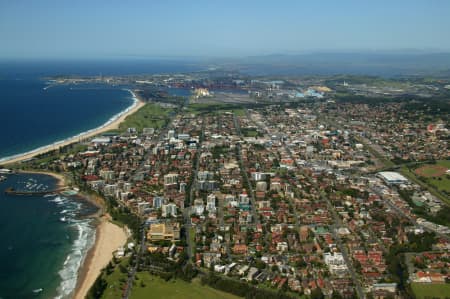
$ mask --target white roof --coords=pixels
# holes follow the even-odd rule
[[[92,139],[92,141],[90,142],[95,143],[107,143],[111,142],[111,138],[109,137],[99,137]]]
[[[390,181],[397,181],[408,182],[408,179],[406,178],[402,175],[396,172],[392,172],[386,171],[384,172],[379,172],[379,175],[385,180],[389,182]]]

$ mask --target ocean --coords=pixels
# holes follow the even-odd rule
[[[36,196],[22,196],[8,195],[3,191],[11,186],[17,190],[53,190],[57,182],[52,176],[37,174],[13,174],[7,176],[6,180],[0,183],[0,246],[0,262],[2,269],[0,273],[0,298],[6,299],[27,298],[67,298],[74,288],[77,280],[77,272],[88,250],[95,241],[95,226],[94,219],[87,217],[96,211],[96,207],[79,198],[56,195]]]
[[[16,174],[8,176],[6,180],[0,183],[0,299],[35,298],[68,298],[76,285],[78,271],[88,249],[92,247],[95,240],[95,219],[86,216],[95,212],[96,208],[82,199],[59,196],[14,196],[5,194],[4,190],[9,187],[19,189],[54,188],[56,181],[52,176],[36,174]],[[126,63],[94,62],[0,62],[0,166],[3,158],[23,153],[71,137],[100,126],[133,104],[133,99],[130,93],[122,88],[103,85],[61,85],[43,89],[49,84],[44,77],[62,74],[74,75],[120,74],[145,72],[143,65],[154,72],[170,72],[176,68],[175,64],[166,65],[132,64],[127,67]]]
[[[47,88],[48,83],[44,77],[58,75],[106,75],[147,74],[195,71],[202,68],[191,64],[179,62],[130,60],[130,61],[0,61],[0,166],[1,159],[30,151],[99,127],[132,105],[134,101],[130,92],[121,87],[91,84],[54,86]],[[56,182],[53,177],[37,174],[13,174],[0,184],[0,299],[33,298],[67,298],[76,286],[77,273],[87,251],[95,242],[95,224],[93,219],[85,216],[92,214],[97,209],[82,199],[59,196],[14,196],[5,194],[4,190],[10,186],[18,189],[53,188]]]
[[[95,241],[95,220],[85,216],[92,214],[95,208],[80,198],[69,198],[61,196],[11,196],[4,193],[5,188],[12,187],[21,190],[40,188],[54,188],[55,179],[49,176],[36,174],[8,175],[8,179],[0,184],[0,263],[2,267],[0,274],[0,298],[68,298],[76,286],[78,271],[88,251]],[[62,85],[45,88],[49,83],[41,78],[28,77],[23,79],[0,79],[0,92],[2,96],[0,107],[2,114],[0,118],[0,165],[2,158],[22,153],[71,137],[100,126],[133,104],[133,98],[128,90],[102,85],[85,84],[81,85]]]
[[[2,99],[0,103],[0,137],[1,141],[0,154],[0,164],[2,159],[19,153],[23,153],[76,135],[102,125],[115,115],[129,107],[133,102],[132,95],[126,90],[105,85],[86,84],[82,85],[59,85],[47,88],[48,84],[45,80],[37,79],[8,79],[0,80],[0,92]]]
[[[96,85],[92,84],[78,85],[61,85],[47,88],[48,82],[43,78],[58,75],[75,75],[82,76],[109,75],[154,74],[197,71],[203,68],[193,63],[179,61],[147,60],[131,59],[110,61],[105,60],[97,61],[0,61],[0,161],[7,157],[27,152],[40,147],[71,137],[100,126],[131,105],[133,101],[131,94],[122,88],[108,85]]]

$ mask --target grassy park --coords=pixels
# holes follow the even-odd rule
[[[432,298],[443,298],[441,299],[448,298],[450,295],[450,284],[430,284],[412,283],[411,286],[414,293],[417,299]]]
[[[405,166],[401,167],[401,172],[407,177],[418,184],[428,189],[434,195],[440,198],[450,204],[450,202],[448,194],[450,193],[450,175],[445,173],[450,167],[450,160],[440,160],[435,163],[424,164],[420,166],[415,169],[409,169]]]
[[[415,174],[421,177],[425,177],[428,183],[438,190],[443,191],[450,192],[450,175],[446,174],[446,172],[450,167],[450,160],[441,160],[436,162],[436,164],[428,164],[418,168],[415,170]]]
[[[168,120],[168,116],[172,109],[164,108],[157,104],[147,103],[135,113],[127,117],[124,122],[119,125],[119,131],[123,132],[128,128],[135,128],[139,131],[142,131],[143,128],[155,128],[155,129],[163,127]]]
[[[191,113],[197,115],[199,114],[208,112],[209,113],[213,111],[216,112],[220,113],[229,112],[236,114],[236,116],[244,116],[246,111],[242,108],[236,105],[231,104],[213,103],[194,103],[189,105],[188,105],[186,109],[188,113]]]
[[[217,290],[210,287],[201,285],[196,279],[191,283],[189,283],[179,279],[166,281],[156,276],[153,276],[146,272],[142,272],[137,274],[138,279],[136,280],[132,290],[130,298],[135,299],[153,298],[156,299],[175,299],[179,298],[192,299],[217,298],[218,299],[236,299],[240,297]]]

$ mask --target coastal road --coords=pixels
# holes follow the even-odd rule
[[[145,252],[146,248],[145,241],[145,230],[142,228],[140,245],[137,250],[138,250],[135,257],[135,263],[131,270],[130,270],[128,279],[126,287],[126,289],[124,290],[122,298],[124,299],[128,299],[131,292],[132,287],[135,280],[136,272],[137,272],[137,268],[140,262],[140,258],[143,252]]]

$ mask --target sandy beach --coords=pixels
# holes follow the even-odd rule
[[[136,100],[136,103],[130,108],[115,119],[107,124],[74,137],[42,147],[38,149],[24,154],[11,157],[0,161],[0,165],[6,165],[15,163],[30,159],[37,155],[45,153],[73,143],[79,142],[82,140],[93,137],[101,133],[112,130],[118,129],[120,123],[124,121],[126,117],[134,113],[146,104],[136,96],[134,92],[131,92]]]
[[[126,231],[122,228],[110,222],[105,217],[101,217],[101,222],[97,228],[95,245],[88,253],[84,262],[80,270],[76,290],[75,288],[74,299],[84,299],[87,293],[99,275],[102,269],[109,263],[113,256],[113,252],[117,250],[121,246],[125,245],[128,237]]]
[[[19,173],[24,173],[39,174],[48,175],[54,177],[57,181],[57,186],[58,188],[62,188],[67,186],[67,183],[65,178],[63,174],[59,173],[52,172],[48,171],[41,171],[27,170],[25,171],[19,171]]]

